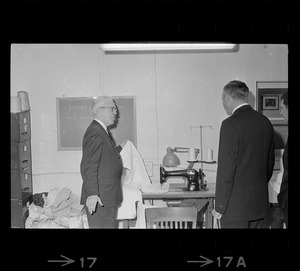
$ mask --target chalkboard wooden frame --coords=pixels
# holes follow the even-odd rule
[[[57,143],[59,151],[73,151],[82,150],[82,141],[84,133],[86,129],[93,119],[92,110],[93,97],[56,97],[57,129]],[[115,125],[108,127],[115,140],[118,146],[124,139],[128,139],[136,145],[136,101],[135,96],[112,96],[118,108],[118,121]]]

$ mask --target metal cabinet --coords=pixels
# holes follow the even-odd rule
[[[30,140],[25,140],[27,141],[19,142],[11,142],[11,170],[21,170],[24,168],[31,166],[31,149]]]
[[[25,167],[27,168],[22,168],[19,170],[12,170],[11,173],[11,198],[14,199],[20,199],[25,198],[28,194],[32,194],[32,178],[31,167]]]
[[[11,199],[11,227],[14,228],[25,228],[25,221],[29,214],[29,210],[28,209],[33,199],[31,198],[33,197],[32,194],[28,194],[28,195],[21,199]]]
[[[31,128],[30,117],[30,113],[28,110],[27,112],[17,113],[15,114],[11,113],[11,141],[16,142],[21,142],[25,140],[27,140],[31,138]]]
[[[15,113],[11,113],[11,228],[24,228],[26,219],[28,216],[28,208],[32,201],[33,197],[32,185],[31,152],[31,135],[30,110],[25,112]]]

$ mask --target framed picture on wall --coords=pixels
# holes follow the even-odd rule
[[[256,100],[257,104],[256,105],[257,111],[268,117],[272,124],[275,125],[286,126],[287,124],[283,117],[281,113],[281,108],[280,104],[281,100],[281,96],[288,91],[288,82],[278,81],[256,81]]]
[[[278,110],[279,108],[279,95],[264,95],[266,96],[262,96],[262,110]]]
[[[273,126],[275,135],[275,149],[284,150],[285,146],[288,136],[288,122],[286,121],[281,113],[281,98],[284,93],[288,91],[288,82],[280,81],[256,81],[256,105],[257,111],[264,115],[269,119]]]

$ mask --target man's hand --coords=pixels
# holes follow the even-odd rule
[[[221,219],[222,215],[223,214],[219,213],[214,209],[212,211],[212,215],[217,219]]]
[[[97,203],[98,203],[102,206],[104,206],[99,196],[97,195],[91,195],[93,196],[89,196],[86,200],[86,205],[90,214],[94,214],[92,213],[95,212]]]

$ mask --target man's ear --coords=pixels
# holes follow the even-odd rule
[[[228,95],[225,91],[224,96],[224,100],[226,103],[227,104],[230,100],[231,98],[231,100],[233,99],[229,96],[231,95]]]

